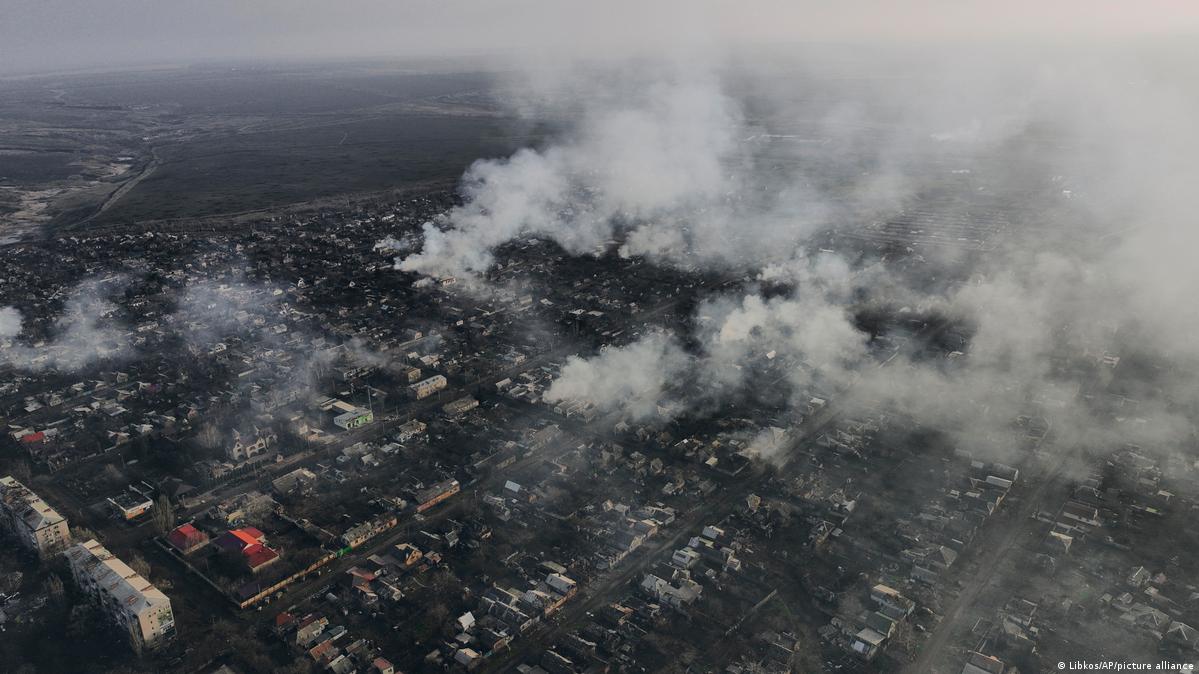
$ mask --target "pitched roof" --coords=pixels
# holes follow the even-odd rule
[[[231,533],[236,536],[248,545],[258,543],[262,543],[265,539],[265,534],[256,528],[252,527],[244,527],[239,529],[231,530]]]
[[[243,551],[247,565],[252,569],[255,569],[273,561],[279,557],[279,554],[273,550],[263,545],[257,543],[246,547]]]
[[[192,547],[199,544],[207,540],[208,536],[196,528],[189,522],[176,528],[167,535],[168,542],[175,547],[179,549],[184,549]]]

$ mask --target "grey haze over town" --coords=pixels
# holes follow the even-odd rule
[[[681,2],[213,0],[205,3],[0,0],[0,670],[16,672],[356,673],[432,672],[793,674],[823,672],[1010,674],[1068,670],[1193,671],[1199,659],[1199,266],[1195,195],[1199,167],[1199,7],[1175,0],[1015,2]]]

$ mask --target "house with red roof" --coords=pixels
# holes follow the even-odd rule
[[[283,634],[296,624],[296,619],[294,615],[289,612],[285,611],[276,615],[274,625],[274,630],[276,634],[281,636]]]
[[[243,550],[243,557],[246,564],[252,572],[256,573],[267,566],[277,561],[280,557],[279,553],[272,549],[263,545],[252,545]]]
[[[280,557],[279,553],[265,544],[266,537],[264,533],[253,527],[244,527],[230,530],[218,537],[215,541],[215,545],[228,553],[240,555],[247,566],[254,573],[277,561]]]
[[[169,533],[166,538],[168,543],[183,555],[191,554],[209,544],[210,540],[206,534],[198,529],[191,522],[180,526]]]

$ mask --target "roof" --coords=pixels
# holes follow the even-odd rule
[[[971,652],[963,669],[961,674],[1001,674],[1006,668],[1005,663],[996,657],[976,652]]]
[[[1193,627],[1181,622],[1175,621],[1170,624],[1166,633],[1167,637],[1184,643],[1189,645],[1193,645],[1199,642],[1199,635]]]
[[[370,571],[355,566],[348,570],[346,574],[368,581],[372,581],[376,579],[376,574]]]
[[[187,523],[176,528],[167,535],[168,542],[175,547],[181,549],[193,547],[208,539],[207,535],[194,527],[191,523]]]
[[[263,545],[257,543],[246,547],[243,551],[247,565],[252,569],[258,568],[275,560],[279,557],[279,554],[273,550]]]
[[[64,518],[42,499],[13,477],[7,476],[0,479],[0,502],[31,530],[36,531],[63,522]]]
[[[855,635],[857,639],[873,646],[878,646],[886,640],[886,636],[875,631],[875,630],[868,628],[864,628]]]
[[[260,531],[252,527],[247,527],[243,528],[230,530],[223,534],[218,538],[217,543],[220,547],[232,550],[240,550],[244,552],[248,547],[255,545],[261,545],[265,539],[265,535]]]
[[[169,610],[170,601],[163,593],[119,559],[114,556],[95,539],[72,546],[67,553],[71,565],[81,573],[90,577],[98,587],[133,614],[140,615],[143,611],[166,605]]]

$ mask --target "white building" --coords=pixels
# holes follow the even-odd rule
[[[60,551],[71,541],[67,521],[43,500],[14,478],[10,476],[0,478],[0,519],[14,534],[24,546],[36,552],[43,558]]]
[[[443,406],[443,410],[446,415],[452,417],[459,416],[479,407],[479,402],[474,398],[470,396],[465,396],[449,403]]]
[[[422,399],[438,391],[445,389],[448,383],[447,379],[442,375],[436,375],[413,384],[409,388],[416,399]]]
[[[92,598],[111,620],[127,630],[131,642],[135,648],[156,647],[175,635],[175,623],[169,599],[148,581],[112,554],[95,539],[69,547],[65,553],[77,584]]]
[[[277,435],[273,433],[256,433],[255,437],[251,440],[249,436],[243,437],[240,432],[234,431],[233,443],[227,449],[227,455],[232,461],[240,462],[263,453],[277,442]]]

